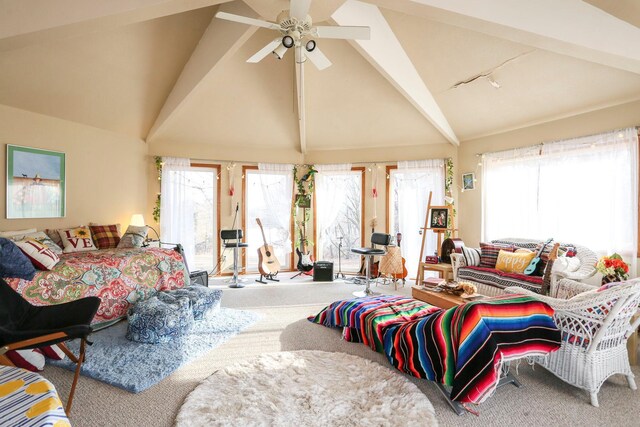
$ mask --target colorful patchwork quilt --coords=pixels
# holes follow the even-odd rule
[[[49,305],[62,303],[89,296],[99,296],[102,301],[93,322],[94,327],[98,328],[112,323],[126,316],[129,305],[140,299],[147,298],[159,291],[181,288],[189,284],[189,275],[181,255],[173,249],[147,248],[130,248],[101,250],[63,254],[58,264],[50,271],[38,271],[32,281],[14,278],[6,279],[7,283],[33,305]]]
[[[553,320],[553,311],[549,306],[530,297],[515,295],[506,295],[469,303],[446,310],[441,309],[407,298],[387,296],[336,301],[309,320],[331,327],[343,327],[347,338],[368,343],[372,348],[384,353],[391,364],[399,370],[417,377],[439,382],[452,387],[450,399],[460,402],[481,403],[496,389],[503,361],[528,356],[546,354],[560,347],[560,333]],[[403,309],[409,305],[414,301],[420,309],[407,316]],[[398,316],[394,321],[392,313],[398,310]],[[378,320],[377,306],[381,312]],[[351,329],[357,329],[358,336]]]

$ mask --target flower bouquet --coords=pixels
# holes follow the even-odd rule
[[[628,278],[629,267],[623,260],[621,256],[615,253],[610,256],[604,256],[600,258],[596,264],[596,270],[603,275],[602,284],[606,284],[612,282],[617,282],[625,280]]]

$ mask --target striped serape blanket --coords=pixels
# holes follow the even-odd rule
[[[464,403],[481,403],[497,388],[503,361],[533,355],[544,355],[560,347],[560,333],[553,320],[553,310],[546,304],[526,296],[506,295],[472,302],[446,310],[440,309],[412,299],[388,296],[371,298],[352,299],[334,302],[310,320],[331,327],[343,327],[345,337],[356,341],[360,340],[374,349],[385,354],[391,364],[399,370],[419,378],[425,378],[452,387],[450,399]],[[382,315],[378,321],[378,307]]]

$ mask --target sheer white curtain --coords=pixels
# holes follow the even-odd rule
[[[193,201],[189,196],[187,172],[190,168],[190,159],[163,157],[161,189],[161,213],[160,220],[161,238],[163,242],[178,243],[184,247],[185,257],[189,266],[194,266],[195,256],[194,211]]]
[[[638,193],[638,137],[635,127],[595,135],[548,143],[534,148],[523,149],[524,156],[518,159],[506,157],[504,152],[484,155],[483,191],[484,195],[483,221],[485,225],[484,239],[507,237],[532,237],[542,239],[553,237],[560,241],[584,245],[602,255],[617,252],[635,269],[637,255]]]
[[[326,246],[324,241],[333,237],[328,235],[331,226],[335,224],[338,217],[347,205],[347,198],[348,186],[353,177],[351,170],[352,164],[333,164],[331,165],[320,165],[314,166],[318,172],[315,175],[316,219],[317,228],[316,233],[318,240],[316,247],[318,251],[317,255],[319,259],[325,260],[326,257],[323,250]]]
[[[257,176],[258,184],[262,192],[266,208],[261,219],[265,227],[269,229],[269,237],[274,240],[270,242],[272,245],[280,247],[285,255],[292,252],[292,245],[290,227],[293,191],[293,164],[269,164],[261,163],[257,166],[260,173]]]
[[[416,277],[418,265],[423,232],[420,228],[424,226],[429,194],[432,190],[432,205],[444,205],[444,159],[433,159],[429,160],[398,162],[398,168],[391,176],[393,192],[392,197],[396,196],[395,207],[391,205],[397,218],[397,229],[389,230],[394,235],[397,231],[402,233],[401,251],[406,262],[409,277]],[[437,250],[437,240],[434,233],[426,231],[424,255],[433,255]],[[390,224],[393,229],[394,224]]]

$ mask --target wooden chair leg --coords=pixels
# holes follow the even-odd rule
[[[68,417],[70,414],[75,390],[85,356],[85,339],[83,338],[80,345],[80,352],[77,358],[65,347],[67,346],[61,347],[67,355],[71,354],[70,359],[72,355],[77,361],[77,366],[75,372],[73,381],[68,399],[67,405],[65,411]]]
[[[73,363],[78,363],[78,359],[69,349],[63,341],[62,343],[58,343],[57,345]],[[83,342],[84,344],[84,339]]]

